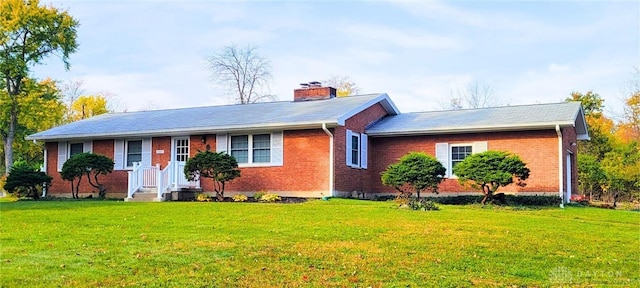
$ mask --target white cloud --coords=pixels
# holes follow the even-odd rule
[[[428,32],[423,29],[399,29],[393,28],[387,25],[374,25],[354,24],[348,26],[343,31],[347,33],[348,38],[357,43],[367,45],[390,45],[395,49],[414,49],[419,48],[440,50],[445,49],[461,50],[465,48],[462,40],[456,37],[446,36]]]
[[[37,68],[37,74],[58,78],[83,78],[88,91],[109,91],[121,98],[129,110],[227,104],[231,101],[226,92],[211,84],[203,59],[224,45],[253,43],[260,46],[260,53],[272,61],[274,81],[271,92],[283,100],[290,100],[299,83],[324,79],[333,74],[350,76],[362,89],[363,93],[388,92],[402,111],[439,110],[441,101],[454,91],[475,80],[495,86],[496,95],[511,105],[529,103],[562,101],[572,90],[585,91],[591,89],[605,97],[607,106],[615,106],[620,85],[628,78],[633,65],[639,65],[638,46],[640,35],[637,13],[639,5],[611,4],[585,3],[543,4],[447,2],[349,2],[340,4],[246,2],[240,3],[187,1],[166,3],[74,2],[65,4],[81,23],[79,52],[71,58],[72,72],[64,72],[58,59],[51,59],[52,65]],[[567,10],[577,7],[577,12],[554,18],[550,13],[560,13],[557,7]]]

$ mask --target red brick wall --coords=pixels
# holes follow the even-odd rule
[[[317,197],[328,194],[329,186],[328,178],[329,168],[329,136],[321,129],[284,131],[283,136],[283,166],[269,167],[241,167],[241,176],[228,183],[225,190],[229,195],[242,192],[254,192],[265,190],[287,196],[313,196]],[[201,143],[201,136],[191,137],[192,155],[195,155],[197,149],[204,150],[206,145]],[[209,192],[213,191],[213,183],[211,179],[201,179],[201,185],[204,191]],[[215,152],[216,142],[216,135],[209,135],[206,142],[211,146],[211,150]]]
[[[203,135],[194,135],[190,136],[190,149],[189,153],[191,158],[200,151],[207,151],[207,145],[209,145],[210,151],[216,152],[216,134],[205,134]],[[204,136],[204,144],[202,141]]]
[[[370,148],[372,142],[369,137],[368,162],[369,169],[352,168],[346,165],[346,130],[348,129],[354,132],[363,133],[368,126],[387,115],[386,110],[378,103],[368,108],[354,116],[347,119],[344,127],[340,126],[333,129],[334,137],[334,160],[335,190],[340,194],[350,193],[355,190],[359,192],[372,190],[371,176],[372,171],[371,167],[374,161],[374,153]]]
[[[71,197],[71,189],[70,182],[61,179],[60,174],[57,170],[58,154],[58,142],[47,142],[45,146],[47,150],[47,174],[53,178],[52,183],[48,191],[51,195],[62,197]],[[127,171],[115,171],[107,176],[99,176],[98,179],[107,189],[107,197],[118,198],[122,198],[126,196],[127,184]],[[104,155],[113,159],[114,151],[114,140],[93,140],[93,153]],[[84,176],[79,189],[80,196],[85,197],[89,195],[97,196],[97,189],[93,188]]]
[[[151,152],[151,164],[153,165],[160,164],[161,169],[164,169],[168,163],[171,159],[171,137],[152,137]]]
[[[283,138],[284,151],[283,152],[284,166],[272,167],[249,167],[241,168],[241,177],[227,184],[226,191],[232,192],[254,192],[262,190],[266,190],[284,195],[317,196],[327,195],[329,188],[329,138],[321,128],[310,130],[284,131]],[[57,169],[57,142],[46,143],[47,155],[47,173],[54,178],[48,193],[62,197],[71,197],[71,190],[69,182],[62,180]],[[128,175],[126,170],[114,172],[107,176],[100,177],[100,182],[107,187],[108,197],[126,197]],[[153,137],[152,142],[152,148],[151,155],[152,165],[160,164],[163,169],[171,158],[171,137]],[[205,151],[208,144],[213,152],[216,148],[216,134],[207,134],[205,143],[202,143],[202,135],[190,135],[190,156],[194,155],[199,151]],[[95,140],[93,144],[93,152],[113,158],[114,152],[114,140]],[[96,192],[84,179],[80,187],[81,197]],[[212,180],[203,178],[201,185],[204,191],[213,191]],[[163,154],[158,154],[156,150],[164,150]]]
[[[391,164],[397,162],[400,157],[410,152],[418,151],[435,156],[435,144],[445,142],[450,144],[463,143],[469,143],[479,141],[488,141],[488,150],[498,150],[507,151],[519,155],[531,171],[530,178],[526,181],[527,187],[519,187],[515,185],[499,188],[501,192],[558,192],[558,139],[555,130],[544,130],[542,131],[505,132],[468,134],[437,135],[372,138],[370,149],[370,156],[373,157],[370,167],[372,171],[370,180],[373,184],[373,192],[396,192],[392,188],[382,185],[379,175]],[[460,186],[456,179],[446,179],[439,188],[440,192],[469,192],[473,190]]]

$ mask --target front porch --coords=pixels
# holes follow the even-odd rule
[[[184,170],[185,162],[177,161],[169,161],[167,165],[162,170],[160,164],[153,166],[144,166],[139,162],[135,162],[131,171],[128,171],[127,197],[124,201],[164,201],[171,198],[168,194],[172,192],[179,191],[183,189],[201,189],[199,180],[193,181],[187,180],[184,175]]]

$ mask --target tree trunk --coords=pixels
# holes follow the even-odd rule
[[[484,195],[484,197],[481,202],[482,205],[486,205],[485,204],[488,199],[490,200],[490,190],[488,186],[483,184],[482,186],[482,190]]]
[[[13,164],[13,144],[15,136],[15,130],[17,122],[17,105],[14,100],[11,106],[9,129],[6,136],[4,140],[5,166],[5,173],[8,174]]]
[[[221,188],[219,192],[217,191],[216,190],[216,194],[218,201],[223,202],[224,200],[224,196],[225,182],[222,182],[221,184]]]
[[[82,177],[81,175],[78,179],[77,186],[76,184],[75,194],[73,196],[74,199],[78,199],[79,197],[79,188],[81,181]]]

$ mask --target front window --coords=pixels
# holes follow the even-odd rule
[[[270,138],[271,134],[262,134],[260,135],[253,135],[253,156],[252,158],[254,163],[269,163],[271,160]]]
[[[141,162],[142,160],[142,140],[136,140],[132,141],[127,141],[127,146],[126,163],[127,167],[132,167],[134,162]]]
[[[83,153],[84,149],[84,147],[83,143],[71,143],[69,147],[69,158],[77,154]]]
[[[451,168],[455,167],[458,163],[462,162],[466,157],[472,154],[472,146],[468,145],[470,146],[452,146],[451,149]]]
[[[360,140],[358,135],[352,135],[351,138],[351,164],[355,166],[359,165],[360,148],[359,146]]]
[[[235,158],[238,163],[248,164],[255,163],[271,163],[271,134],[256,134],[254,135],[239,135],[230,137],[230,154]]]
[[[231,150],[230,148],[231,155],[235,158],[238,163],[248,163],[249,155],[249,147],[248,135],[242,135],[240,136],[231,136]]]

